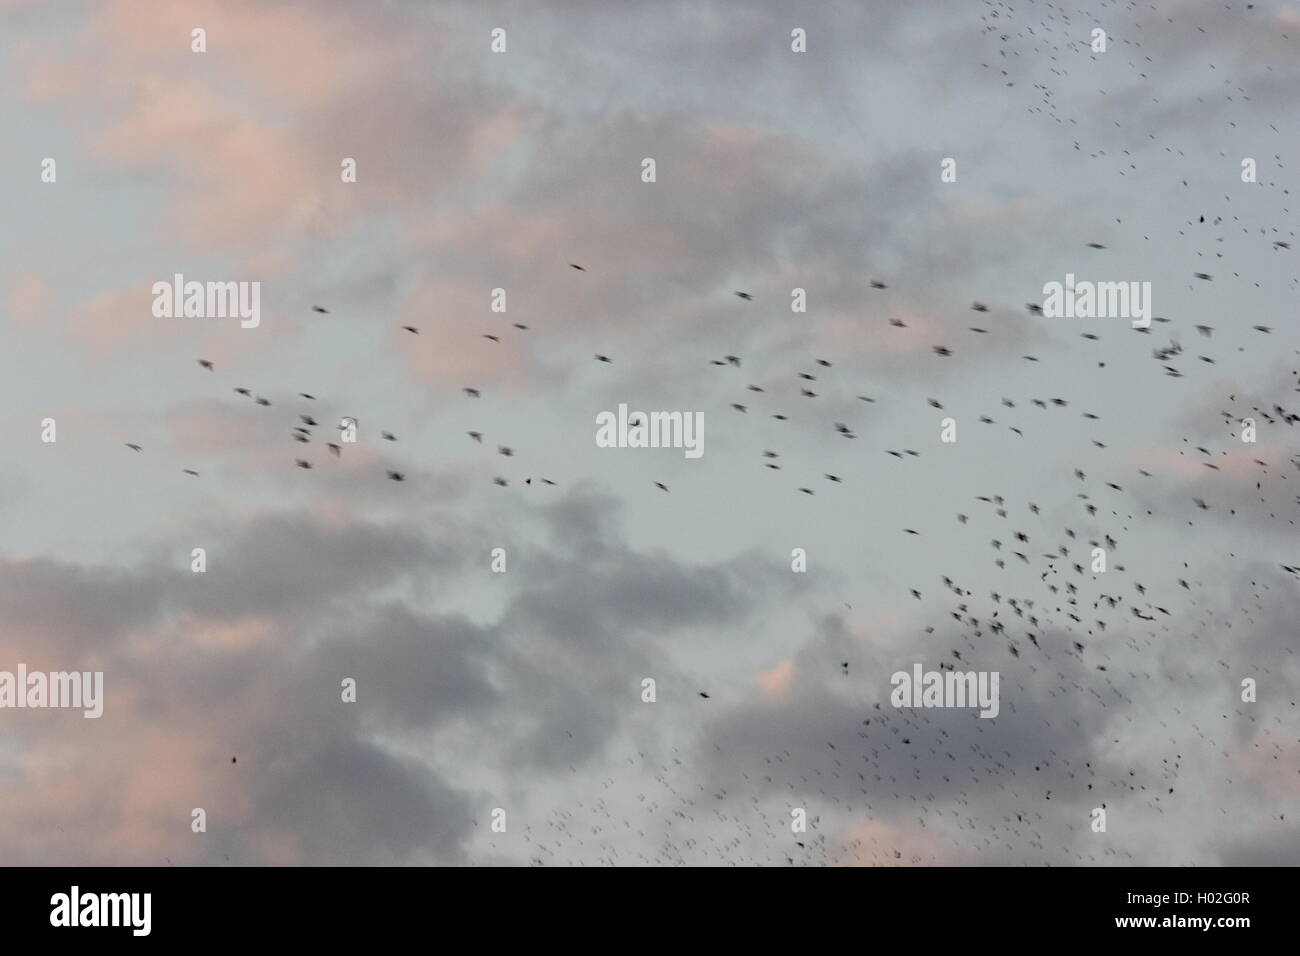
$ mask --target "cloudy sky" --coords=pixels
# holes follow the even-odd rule
[[[1284,2],[656,2],[0,2],[0,206],[0,390],[0,669],[103,671],[105,711],[0,710],[0,859],[13,864],[1211,865],[1300,863],[1296,535],[1297,279],[1294,205],[1300,4]],[[889,677],[916,664],[1000,673],[1000,713],[893,707]],[[1150,282],[1155,321],[1049,317],[1029,309],[1070,272],[1085,280]],[[154,316],[151,287],[174,276],[261,283],[261,321]],[[619,407],[702,413],[705,451],[596,447],[596,415]],[[359,435],[336,459],[325,447],[349,415]]]

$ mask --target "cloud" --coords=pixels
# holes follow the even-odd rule
[[[1296,385],[1286,323],[1295,283],[1282,173],[1297,144],[1279,115],[1295,18],[1284,9],[1111,11],[1107,54],[1088,49],[1089,10],[834,3],[797,11],[772,2],[398,4],[118,3],[90,7],[6,4],[13,220],[24,224],[2,292],[16,345],[0,355],[9,403],[0,664],[104,670],[106,715],[9,711],[0,849],[10,861],[122,864],[1193,864],[1270,861],[1294,778],[1294,574],[1294,482],[1284,418]],[[1154,282],[1159,342],[1103,321],[1045,319],[1023,308],[1066,273]],[[593,415],[623,403],[706,415],[706,456],[595,449]],[[263,325],[152,318],[149,284],[173,275],[263,281]],[[1000,716],[889,705],[889,675],[918,662],[1000,672]],[[360,441],[328,453],[341,417],[357,417]],[[1242,447],[1236,422],[1258,412],[1260,443]],[[57,186],[32,175],[44,155],[60,158]],[[1239,182],[1244,155],[1260,159],[1260,184]],[[940,416],[958,420],[959,443],[938,442]],[[489,30],[508,28],[510,53],[491,53]],[[59,442],[40,442],[37,423],[57,417]],[[1104,803],[1111,830],[1093,834],[1089,814]],[[790,830],[793,806],[809,810],[809,833]],[[794,26],[808,29],[809,53],[789,49]],[[486,825],[494,807],[509,811],[506,834]],[[190,831],[192,808],[208,810],[208,833]],[[207,29],[208,52],[190,52],[194,27]],[[1243,678],[1258,679],[1258,702],[1240,700]],[[807,551],[808,573],[790,571],[792,548]],[[959,180],[941,182],[938,163],[952,156]],[[1109,569],[1093,573],[1089,553],[1103,545]],[[1167,335],[1186,353],[1152,358]]]

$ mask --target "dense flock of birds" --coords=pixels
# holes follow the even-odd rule
[[[858,724],[802,753],[775,746],[757,766],[736,767],[734,782],[715,785],[688,772],[702,756],[677,750],[659,762],[639,748],[622,759],[627,767],[648,770],[654,783],[627,809],[613,793],[584,795],[573,806],[525,826],[533,863],[675,863],[768,860],[793,864],[934,862],[958,848],[1056,864],[1133,860],[1123,843],[1102,844],[1080,853],[1065,848],[1050,803],[1136,799],[1162,815],[1181,793],[1185,738],[1169,730],[1170,751],[1157,762],[1115,768],[1051,751],[1030,758],[1002,747],[995,721],[971,720],[972,730],[958,734],[947,714],[876,706],[859,715]],[[1043,366],[1041,394],[990,396],[977,422],[1018,436],[1032,461],[1032,435],[1042,424],[1077,437],[1077,460],[1061,501],[1015,501],[994,492],[973,494],[951,513],[956,532],[981,539],[988,567],[937,568],[935,579],[907,589],[900,600],[935,601],[945,618],[925,628],[926,654],[941,646],[946,669],[989,661],[991,645],[1030,674],[1053,684],[1047,695],[1069,718],[1071,697],[1141,713],[1133,688],[1163,679],[1157,666],[1138,670],[1133,661],[1156,658],[1169,641],[1208,642],[1267,620],[1266,607],[1279,582],[1259,575],[1232,614],[1199,593],[1225,555],[1183,556],[1169,566],[1130,570],[1123,558],[1125,537],[1152,514],[1144,484],[1158,485],[1162,475],[1110,454],[1103,417],[1063,390],[1049,360]],[[1206,474],[1178,513],[1189,526],[1207,518],[1295,523],[1300,454],[1283,452],[1300,417],[1300,362],[1287,381],[1263,395],[1231,390],[1221,396],[1218,440],[1186,435],[1180,453]],[[751,364],[741,353],[701,357],[701,365],[735,381],[728,413],[773,421],[766,443],[752,449],[755,467],[791,476],[790,494],[812,496],[855,483],[852,474],[812,470],[782,452],[782,429],[808,428],[909,466],[926,456],[924,449],[875,445],[863,436],[871,406],[884,399],[837,379],[836,361],[819,356],[750,378]],[[988,3],[983,20],[998,59],[981,65],[1002,75],[1010,97],[1028,89],[1030,115],[1075,130],[1095,124],[1095,117],[1067,112],[1050,83],[1090,59],[1087,24],[1053,4]],[[1212,322],[1155,317],[1149,329],[1120,322],[1079,323],[1080,346],[1100,370],[1107,366],[1102,346],[1150,348],[1151,374],[1210,386],[1225,348],[1235,357],[1256,342],[1262,361],[1290,358],[1274,331],[1294,318],[1225,315]],[[1192,201],[1177,233],[1204,246],[1187,269],[1188,282],[1210,284],[1220,272],[1259,269],[1263,283],[1283,275],[1294,290],[1293,228],[1239,219],[1228,193]],[[285,417],[286,468],[318,469],[348,454],[348,444],[329,432],[347,428],[311,412],[316,394],[299,391]],[[885,815],[898,806],[908,807],[913,825],[935,831],[935,845],[927,852],[818,826],[832,812]],[[863,334],[902,337],[936,363],[960,363],[966,339],[932,340],[880,308]],[[1117,219],[1113,238],[1075,240],[1084,257],[1115,250],[1139,257],[1149,236]],[[996,339],[1006,309],[985,292],[971,302],[964,336]],[[483,387],[465,383],[465,439],[508,461],[516,449],[491,438],[472,416]],[[833,420],[816,410],[826,382],[855,393],[865,416],[858,422]],[[1136,38],[1114,47],[1139,81],[1155,66]],[[1115,158],[1096,148],[1087,159],[1131,176],[1139,159],[1128,150]],[[1010,566],[1032,571],[1033,589],[984,585]],[[1197,738],[1227,761],[1230,751],[1222,728],[1192,725]],[[1288,190],[1267,178],[1256,186],[1275,197],[1279,224],[1290,218]],[[793,834],[780,806],[810,806],[808,833]],[[848,644],[824,665],[828,675],[852,675],[856,664]],[[226,383],[255,409],[281,410],[254,387]],[[481,335],[487,349],[532,329],[516,323]],[[1241,422],[1252,417],[1270,437],[1257,447],[1240,442]],[[613,264],[556,262],[578,282]],[[1147,140],[1136,117],[1107,113],[1136,143]],[[1249,249],[1253,261],[1231,264],[1223,251],[1227,237]],[[761,308],[761,293],[734,290],[735,309]],[[1090,570],[1093,548],[1104,548],[1111,564],[1104,576]],[[1271,760],[1282,760],[1289,735],[1274,728]],[[384,480],[406,482],[409,470],[384,468]],[[1253,725],[1258,718],[1238,704],[1231,718]],[[618,356],[595,352],[590,361],[618,368]],[[869,283],[883,298],[893,282],[886,275]],[[553,478],[527,474],[522,484],[556,486]],[[399,435],[386,427],[375,432],[383,442],[398,444]],[[1300,580],[1300,557],[1279,572]],[[200,374],[220,374],[213,361],[199,358]],[[927,408],[949,411],[943,397],[926,397]],[[645,478],[650,487],[671,493],[662,476]],[[392,334],[420,336],[419,326],[401,325]],[[505,489],[516,477],[497,473],[491,481]],[[921,530],[900,525],[894,533],[922,537]],[[1044,363],[1044,354],[1022,354],[1023,363]],[[708,688],[697,690],[699,701],[714,701]],[[1041,305],[1022,305],[1037,318]]]

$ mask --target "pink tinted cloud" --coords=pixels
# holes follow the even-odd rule
[[[264,242],[341,232],[368,214],[402,209],[490,164],[518,138],[524,119],[509,97],[486,97],[480,88],[454,82],[425,87],[416,68],[441,43],[434,27],[384,29],[385,14],[376,7],[198,2],[174,6],[124,0],[103,6],[62,58],[31,55],[25,88],[36,100],[60,102],[75,118],[93,156],[115,166],[143,171],[169,190],[159,227],[169,236],[227,254],[247,251],[250,235]],[[345,184],[339,175],[344,158],[357,159],[358,183]],[[191,29],[207,29],[207,53],[191,52]]]
[[[765,695],[776,698],[787,697],[795,676],[795,665],[793,660],[787,659],[756,675],[755,680]]]
[[[15,277],[9,285],[5,299],[7,313],[15,326],[22,326],[36,324],[46,319],[50,296],[49,286],[41,275],[31,272],[24,272]]]
[[[13,775],[0,816],[0,856],[49,864],[181,865],[204,861],[213,832],[246,834],[243,863],[285,865],[301,862],[296,839],[255,824],[252,793],[231,760],[231,749],[239,751],[244,763],[255,765],[262,753],[258,741],[275,707],[283,675],[260,677],[231,689],[230,706],[218,714],[186,704],[183,688],[159,697],[156,687],[136,684],[136,674],[153,674],[163,641],[172,652],[182,643],[185,655],[206,657],[215,666],[226,665],[283,639],[282,630],[270,619],[251,617],[236,621],[210,621],[193,614],[126,635],[115,658],[105,661],[87,659],[79,664],[39,660],[18,652],[32,669],[104,669],[102,717],[88,720],[78,711],[53,710],[8,712],[19,717],[13,728],[26,745],[5,769]],[[208,834],[190,830],[194,807],[207,811]],[[160,719],[159,700],[165,706],[165,719]]]
[[[102,293],[83,305],[73,307],[65,317],[69,339],[81,345],[92,357],[100,360],[113,358],[126,351],[166,335],[165,320],[154,317],[152,313],[153,295],[151,291],[152,281],[142,280],[129,286]]]
[[[953,861],[945,857],[934,838],[930,834],[878,820],[864,820],[852,826],[842,839],[845,849],[832,861],[832,865],[853,866],[951,865]]]

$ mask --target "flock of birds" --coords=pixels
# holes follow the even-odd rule
[[[1285,583],[1300,581],[1300,559],[1270,567],[1258,558],[1256,527],[1294,527],[1300,503],[1300,459],[1292,429],[1300,420],[1300,367],[1281,380],[1252,382],[1251,394],[1230,386],[1177,452],[1206,477],[1172,466],[1126,464],[1092,428],[1080,431],[1079,459],[1064,501],[1013,501],[1000,494],[976,494],[952,516],[958,531],[982,536],[993,580],[1013,566],[1021,571],[1002,588],[978,567],[962,566],[936,575],[934,588],[910,587],[907,593],[939,618],[923,629],[926,655],[941,652],[947,669],[997,666],[1000,645],[1005,698],[1039,704],[1023,733],[1052,742],[1042,753],[1015,752],[978,718],[954,724],[950,713],[875,705],[839,721],[809,721],[803,747],[771,746],[756,764],[742,741],[711,725],[704,742],[656,756],[641,748],[623,758],[624,769],[649,767],[652,782],[629,801],[619,795],[617,773],[604,778],[600,791],[528,828],[534,864],[861,863],[884,865],[994,861],[1068,865],[1148,862],[1131,841],[1077,839],[1089,807],[1139,804],[1144,815],[1173,817],[1216,785],[1255,791],[1240,777],[1244,751],[1296,779],[1295,650],[1271,663],[1250,657],[1255,632],[1275,640],[1278,610],[1295,602]],[[1087,329],[1078,333],[1094,352],[1108,338],[1125,350],[1135,334],[1166,339],[1150,348],[1152,373],[1212,388],[1225,379],[1197,374],[1250,351],[1260,372],[1300,353],[1272,342],[1278,323],[1235,316],[1189,324],[1197,349],[1182,344],[1172,319],[1156,315],[1150,328]],[[1042,22],[1023,24],[1022,5],[989,1],[988,32],[998,40],[1007,88],[1029,54],[1062,78],[1070,57],[1087,56],[1082,24],[1056,4],[1036,5]],[[1225,240],[1238,239],[1250,259],[1229,272],[1234,281],[1250,268],[1294,291],[1300,286],[1289,258],[1296,232],[1234,215],[1196,212],[1177,229],[1225,269]],[[1136,574],[1122,557],[1126,540],[1149,537],[1153,521],[1171,520],[1244,534],[1240,549],[1198,551]],[[1059,393],[999,398],[977,421],[1025,437],[1040,415],[1068,416],[1093,427],[1103,420],[1080,399]],[[1145,724],[1142,695],[1154,686],[1225,701],[1211,724],[1192,702]],[[1272,684],[1290,721],[1262,717],[1235,696],[1243,672]],[[841,653],[825,660],[825,672],[848,676],[861,666],[842,611],[823,621]],[[1086,117],[1064,113],[1050,85],[1035,81],[1029,112],[1074,127]],[[1149,733],[1167,752],[1141,760],[1107,753],[1128,731]],[[813,401],[832,363],[820,359],[798,374],[798,398]],[[1291,833],[1282,791],[1261,795],[1272,808],[1262,832]],[[1276,198],[1278,219],[1290,219],[1289,190],[1275,180],[1258,184]],[[788,808],[810,806],[808,833],[791,833]],[[951,360],[961,347],[952,341],[927,343],[936,361]],[[1102,746],[1057,749],[1058,740],[1092,733]],[[845,828],[863,818],[906,821],[900,828]],[[1112,559],[1106,575],[1091,572],[1091,552],[1100,546]],[[1243,579],[1228,604],[1214,586],[1233,573]],[[1191,284],[1212,284],[1220,269],[1188,268]],[[903,461],[923,457],[915,448],[880,448],[875,451]],[[887,316],[879,334],[909,334],[908,322]],[[1259,424],[1259,445],[1243,444],[1242,427],[1248,418]],[[999,322],[980,318],[969,335],[996,336]],[[1194,837],[1179,862],[1199,862],[1204,841]],[[780,471],[785,460],[777,450],[763,449],[763,466]],[[858,439],[858,426],[827,421],[835,435]],[[1136,160],[1127,149],[1114,173],[1133,176]],[[1053,803],[1067,801],[1078,821],[1064,824]],[[712,365],[743,369],[741,356],[725,355]],[[1152,58],[1132,59],[1136,76],[1144,80]],[[1195,653],[1213,662],[1210,676],[1193,668]],[[753,400],[736,399],[734,412],[755,413]],[[790,421],[786,409],[765,409],[776,421]],[[991,306],[975,300],[970,311],[988,316]],[[1224,323],[1231,325],[1231,344],[1219,344]],[[850,476],[825,473],[824,481],[841,484]],[[926,398],[928,408],[947,410],[939,398]],[[730,771],[699,772],[717,762]]]
[[[1182,436],[1180,453],[1207,475],[1178,503],[1160,471],[1123,463],[1097,431],[1104,419],[1046,367],[1041,394],[991,396],[975,420],[1026,440],[1046,420],[1057,434],[1078,428],[1077,460],[1061,501],[1014,500],[998,493],[973,494],[952,511],[953,534],[979,536],[988,567],[937,568],[933,582],[910,587],[899,599],[930,603],[936,620],[923,628],[925,653],[943,655],[942,668],[961,669],[1002,659],[1007,699],[1033,699],[1043,706],[1024,736],[1060,740],[1056,720],[1095,724],[1095,712],[1118,704],[1128,726],[1142,711],[1134,689],[1172,678],[1159,656],[1170,641],[1212,644],[1222,636],[1266,626],[1278,584],[1241,562],[1250,587],[1229,610],[1202,591],[1239,553],[1180,556],[1173,565],[1131,571],[1122,556],[1101,576],[1090,568],[1093,548],[1115,556],[1153,514],[1153,500],[1167,502],[1160,519],[1295,525],[1300,454],[1283,452],[1300,410],[1288,406],[1300,390],[1300,367],[1265,395],[1226,390],[1214,418],[1219,437]],[[627,804],[612,774],[597,793],[525,826],[534,864],[598,862],[672,864],[769,858],[790,863],[927,863],[965,852],[1060,863],[1135,861],[1132,850],[1116,842],[1074,850],[1048,803],[1137,799],[1154,815],[1170,812],[1187,772],[1189,736],[1162,729],[1168,751],[1155,762],[1097,761],[1091,750],[1014,752],[1002,745],[993,721],[972,720],[958,731],[947,714],[874,705],[839,723],[813,748],[772,747],[756,762],[702,777],[692,769],[724,754],[723,738],[702,755],[677,749],[659,758],[638,747],[622,758],[626,767],[647,771],[652,782]],[[809,496],[854,482],[852,474],[793,465],[781,448],[781,428],[815,428],[830,441],[862,441],[863,425],[826,417],[817,410],[827,381],[842,391],[836,361],[814,357],[783,371],[789,389],[739,380],[728,411],[780,423],[765,446],[754,448],[756,464],[771,472],[801,471],[790,493]],[[1234,318],[1189,324],[1191,347],[1181,343],[1176,320],[1156,315],[1149,329],[1104,321],[1077,333],[1096,369],[1106,368],[1102,345],[1131,350],[1135,334],[1162,339],[1150,349],[1152,375],[1214,385],[1209,370],[1258,340],[1264,359],[1282,358],[1273,323]],[[1020,24],[1018,5],[988,2],[987,33],[998,45],[1005,86],[1012,88],[1030,55],[1058,79],[1068,75],[1086,31],[1054,4],[1040,5],[1041,22]],[[1193,210],[1178,227],[1178,236],[1202,243],[1217,267],[1189,264],[1188,282],[1210,284],[1225,268],[1225,238],[1240,242],[1277,274],[1289,269],[1295,230],[1247,222],[1229,212]],[[934,845],[924,852],[864,833],[839,834],[818,824],[833,813],[886,816],[905,806],[918,830],[934,832]],[[1294,755],[1295,733],[1261,721],[1247,706],[1225,704],[1222,721],[1251,727],[1272,762]],[[830,642],[825,674],[846,677],[863,667],[839,609],[823,623],[842,638]],[[296,446],[318,445],[322,423],[309,410],[317,396],[301,391],[284,436]],[[1034,79],[1027,110],[1047,122],[1075,128],[1086,117],[1067,114],[1050,85]],[[975,316],[959,335],[997,339],[1006,313],[987,296],[968,305]],[[967,338],[907,342],[932,362],[959,362]],[[1198,747],[1229,760],[1225,729],[1188,721]],[[1263,451],[1243,451],[1239,428],[1247,417],[1272,430]],[[807,835],[792,835],[780,806],[814,804]],[[881,313],[867,335],[921,336],[902,319]],[[752,369],[744,355],[700,358],[721,375]],[[879,446],[867,452],[909,463],[925,457],[923,449]],[[262,409],[273,403],[253,389],[239,385],[232,391]],[[311,471],[324,463],[297,451],[285,465]],[[1116,238],[1135,256],[1142,247],[1117,219]],[[329,434],[323,445],[334,460],[347,454],[346,442]],[[1266,182],[1277,198],[1279,220],[1290,215],[1285,188]],[[1132,176],[1137,159],[1126,149],[1113,172]],[[736,290],[740,310],[762,303],[761,293]],[[1145,77],[1151,60],[1132,53],[1134,77]],[[1283,575],[1300,580],[1300,558],[1277,566]],[[467,420],[465,436],[483,446],[485,431]],[[855,394],[865,411],[888,395]],[[948,412],[948,400],[926,396],[926,408]],[[385,479],[405,483],[409,472],[385,467]],[[466,384],[462,394],[471,402],[482,397],[482,387]],[[891,281],[871,279],[872,294],[889,292]],[[1108,251],[1108,243],[1090,240],[1085,255]],[[552,478],[528,476],[523,484],[558,485]],[[501,459],[515,458],[514,446],[496,444]],[[1216,661],[1225,675],[1237,674],[1222,654]],[[378,440],[397,444],[397,433],[384,428]],[[1043,354],[1024,353],[1019,361],[1041,364]],[[616,358],[597,352],[591,360],[613,366]],[[1043,307],[1029,302],[1022,307],[1037,320]],[[652,487],[669,494],[668,482],[650,477]],[[402,324],[397,331],[418,337],[421,328]],[[500,345],[503,333],[488,332],[481,339]],[[921,537],[917,527],[900,526],[896,533]],[[214,374],[214,362],[199,358],[199,369]],[[700,688],[698,699],[715,702],[716,693]],[[508,488],[511,479],[498,473],[492,483]],[[1103,148],[1088,159],[1111,162]]]

